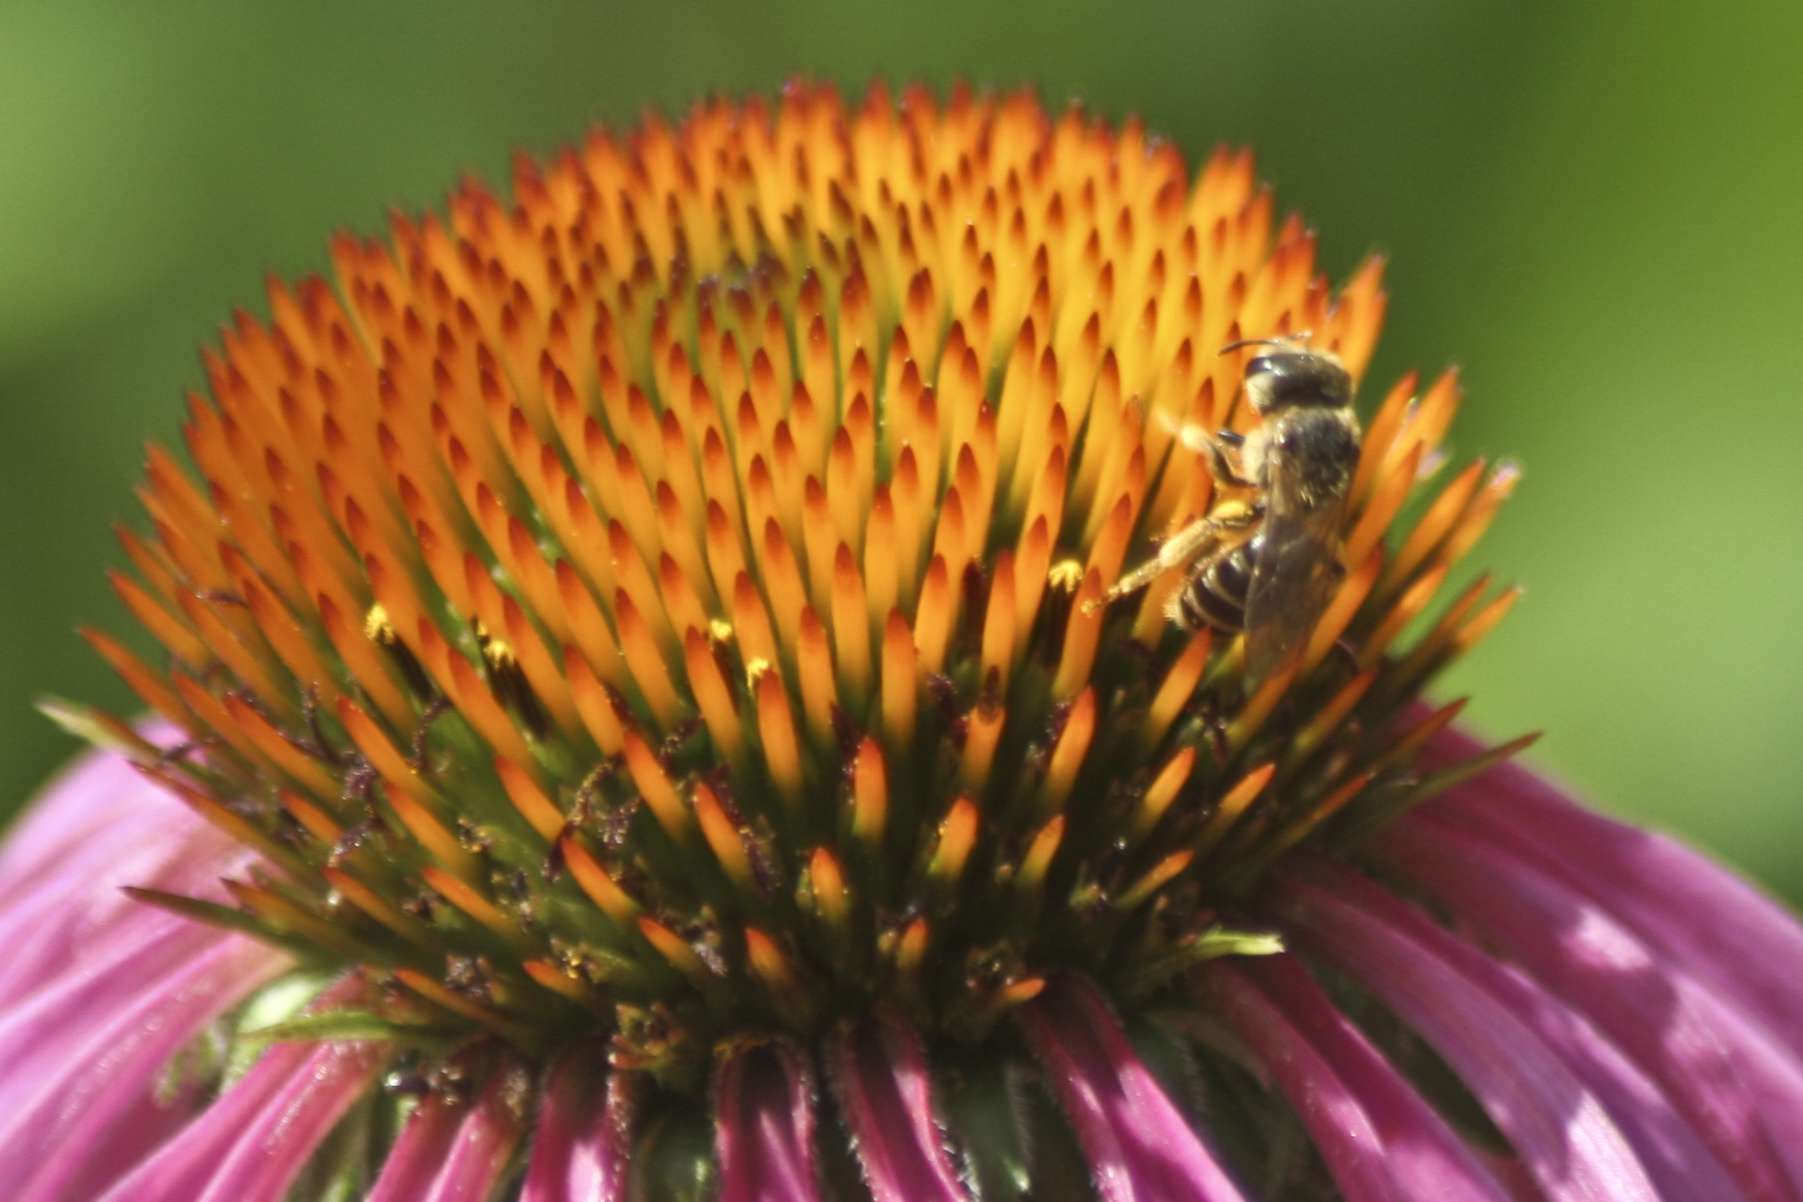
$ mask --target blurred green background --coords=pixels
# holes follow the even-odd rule
[[[1609,808],[1685,832],[1796,901],[1803,892],[1803,353],[1803,89],[1795,72],[1803,6],[1490,3],[1039,5],[1002,9],[964,0],[812,5],[769,1],[739,5],[195,4],[5,4],[0,7],[0,616],[0,814],[74,748],[29,706],[47,691],[124,706],[127,694],[71,632],[79,621],[124,626],[101,569],[120,560],[108,526],[130,515],[144,440],[174,437],[184,391],[201,383],[196,349],[235,305],[258,303],[263,275],[320,269],[331,229],[378,229],[386,205],[427,206],[465,169],[499,178],[513,149],[544,150],[651,104],[677,108],[704,91],[770,89],[797,69],[859,87],[869,76],[1037,85],[1054,105],[1075,96],[1110,116],[1135,110],[1194,155],[1221,139],[1254,146],[1283,206],[1309,214],[1337,277],[1373,247],[1391,252],[1392,309],[1373,379],[1460,361],[1470,393],[1456,448],[1522,459],[1526,480],[1480,556],[1530,594],[1446,688],[1477,695],[1468,718],[1494,735],[1545,728],[1533,758]]]

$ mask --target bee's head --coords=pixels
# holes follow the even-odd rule
[[[1256,412],[1263,417],[1289,407],[1313,407],[1344,408],[1351,404],[1352,390],[1350,375],[1336,357],[1327,352],[1298,349],[1279,343],[1281,348],[1254,358],[1247,364],[1244,376],[1244,388],[1248,400]]]
[[[1360,447],[1358,429],[1350,408],[1317,406],[1286,407],[1265,422],[1262,451],[1268,483],[1272,472],[1281,472],[1306,510],[1335,502],[1347,493],[1359,461]]]

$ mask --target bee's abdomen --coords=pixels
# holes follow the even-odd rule
[[[1185,627],[1193,630],[1207,626],[1231,633],[1243,628],[1246,598],[1253,567],[1253,542],[1246,542],[1202,564],[1189,578],[1178,599],[1178,617]]]

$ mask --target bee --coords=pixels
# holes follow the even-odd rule
[[[1227,499],[1162,543],[1154,557],[1127,573],[1105,594],[1105,603],[1135,592],[1169,570],[1188,566],[1184,584],[1166,605],[1167,617],[1180,628],[1244,632],[1247,678],[1260,681],[1301,651],[1343,571],[1338,559],[1348,495],[1360,455],[1360,428],[1352,406],[1352,378],[1336,355],[1308,348],[1301,338],[1245,339],[1222,348],[1222,354],[1247,346],[1267,348],[1246,363],[1242,391],[1262,421],[1245,435],[1224,430],[1211,434],[1193,425],[1177,431],[1184,444],[1206,456],[1217,483],[1250,490],[1250,499]]]

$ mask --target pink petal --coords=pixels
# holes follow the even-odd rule
[[[46,867],[55,869],[71,852],[92,840],[116,837],[122,842],[144,840],[146,830],[162,830],[162,819],[179,814],[186,819],[171,830],[171,838],[178,838],[183,830],[201,825],[178,801],[152,786],[122,754],[92,750],[79,756],[45,785],[8,831],[0,852],[0,908],[11,902],[12,890]],[[164,746],[177,738],[167,722],[146,723],[142,733],[152,742]],[[156,819],[142,824],[115,820],[135,815]]]
[[[106,1192],[102,1202],[190,1202],[199,1197],[216,1170],[239,1136],[303,1070],[310,1050],[306,1045],[280,1045],[265,1053],[250,1070],[196,1119]]]
[[[523,1071],[514,1065],[496,1067],[474,1104],[451,1103],[439,1097],[429,1098],[414,1112],[391,1151],[366,1202],[483,1202],[498,1184],[521,1134],[520,1106],[529,1088]]]
[[[1782,1046],[1803,1049],[1803,925],[1755,888],[1673,840],[1588,812],[1520,765],[1504,764],[1432,802],[1429,811],[1468,830],[1482,831],[1591,897],[1643,938],[1709,982],[1738,1009],[1767,1025]],[[1429,743],[1428,755],[1442,761],[1472,754],[1480,746],[1464,734],[1446,730]]]
[[[624,1202],[637,1083],[631,1074],[608,1071],[603,1053],[592,1048],[569,1053],[553,1071],[541,1102],[527,1179],[519,1202]]]
[[[1385,1163],[1385,1151],[1367,1113],[1335,1071],[1258,988],[1230,966],[1218,963],[1208,976],[1213,1006],[1251,1050],[1265,1074],[1273,1080],[1300,1117],[1346,1202],[1392,1202],[1403,1197]]]
[[[83,757],[38,798],[22,823],[0,847],[0,944],[10,952],[0,964],[0,1007],[13,1007],[54,980],[150,938],[149,931],[175,922],[121,893],[119,886],[130,884],[160,887],[214,900],[221,894],[216,878],[243,865],[247,855],[116,755],[94,753]]]
[[[430,1097],[421,1103],[409,1116],[384,1160],[380,1173],[364,1202],[413,1202],[424,1197],[433,1184],[458,1133],[463,1108]]]
[[[387,1053],[378,1045],[360,1042],[333,1042],[315,1046],[297,1073],[254,1114],[228,1149],[199,1202],[280,1202],[311,1155],[345,1113],[367,1090]],[[194,1126],[208,1122],[214,1113],[211,1108]]]
[[[113,1185],[101,1202],[277,1202],[338,1118],[365,1092],[387,1053],[382,1045],[364,1042],[280,1043],[265,1051],[249,1070],[196,1118]],[[316,1011],[359,999],[365,986],[353,975],[328,988],[312,1005]]]
[[[721,1174],[720,1202],[819,1202],[813,1151],[813,1089],[801,1054],[783,1044],[769,1044],[737,1052],[721,1066],[716,1083],[715,1147]]]
[[[1460,958],[1458,942],[1409,906],[1351,872],[1321,861],[1287,871],[1274,883],[1274,900],[1312,949],[1359,980],[1439,1051],[1523,1158],[1551,1202],[1655,1202],[1660,1199],[1733,1197],[1719,1193],[1661,1194],[1603,1102],[1524,1018],[1494,993],[1495,979],[1473,979],[1472,970],[1481,966]]]
[[[866,1030],[844,1029],[831,1038],[827,1051],[829,1073],[875,1202],[966,1202],[968,1196],[958,1181],[934,1116],[927,1067],[919,1036],[894,1016],[882,1016]]]
[[[49,1202],[62,1198],[86,1198],[189,1115],[185,1100],[156,1098],[159,1075],[172,1055],[210,1021],[281,967],[284,958],[244,938],[231,938],[178,968],[164,979],[144,982],[139,997],[85,1031],[88,1039],[70,1055],[61,1072],[48,1074],[38,1094],[7,1114],[0,1124],[0,1180],[23,1182],[17,1202]]]
[[[86,962],[10,1008],[0,1020],[0,1062],[8,1066],[0,1081],[0,1110],[19,1105],[22,1097],[35,1092],[50,1076],[65,1071],[91,1035],[93,1025],[137,1002],[146,983],[164,978],[195,961],[220,941],[220,934],[171,915],[156,914],[138,930],[126,930],[139,935],[140,943],[115,941],[106,958]]]
[[[1455,914],[1524,965],[1540,982],[1578,1008],[1646,1070],[1753,1198],[1794,1201],[1803,1181],[1791,1180],[1774,1147],[1803,1143],[1803,1126],[1794,1118],[1782,1129],[1768,1132],[1746,1079],[1776,1059],[1789,1060],[1792,1078],[1803,1075],[1793,1056],[1770,1046],[1739,1055],[1717,1018],[1723,1004],[1677,964],[1671,963],[1586,897],[1504,849],[1431,814],[1419,814],[1393,826],[1373,850],[1385,864],[1441,899]],[[1769,1115],[1778,1121],[1803,1114],[1803,1095],[1794,1095]]]
[[[1238,966],[1251,977],[1345,1082],[1352,1088],[1383,1142],[1391,1170],[1406,1196],[1443,1202],[1501,1202],[1510,1196],[1446,1121],[1384,1057],[1324,993],[1295,956],[1249,957]]]
[[[1105,1202],[1241,1202],[1243,1196],[1134,1052],[1112,1014],[1091,987],[1071,978],[1020,1010],[1020,1023],[1076,1132]]]

